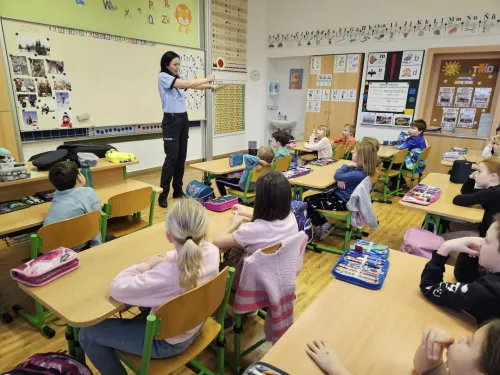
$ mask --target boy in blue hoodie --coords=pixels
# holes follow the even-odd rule
[[[421,119],[412,122],[408,131],[400,133],[397,141],[384,141],[383,145],[390,145],[394,146],[400,150],[405,149],[409,151],[405,159],[405,169],[412,170],[416,168],[416,173],[421,173],[425,167],[425,161],[420,161],[419,165],[416,164],[420,154],[427,146],[423,133],[425,132],[427,125],[425,121]],[[397,182],[397,176],[391,178],[391,183],[390,190],[394,190]],[[401,175],[401,180],[400,187],[405,186],[406,182]],[[399,168],[399,165],[393,165],[393,169]],[[387,168],[388,164],[383,166]]]

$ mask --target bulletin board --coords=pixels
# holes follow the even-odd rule
[[[181,57],[181,78],[188,79],[204,76],[204,51],[171,46],[111,35],[30,23],[2,18],[6,48],[21,131],[46,130],[85,127],[98,127],[120,125],[152,124],[161,122],[163,116],[157,83],[161,56],[168,50],[175,50]],[[205,94],[203,90],[186,90],[185,96],[190,121],[205,119]]]
[[[247,54],[246,50],[247,34],[248,0],[212,0],[212,65],[213,69],[246,72],[247,68],[246,66]]]
[[[484,59],[452,59],[442,60],[439,67],[439,73],[432,112],[432,125],[447,128],[463,128],[478,129],[482,114],[490,113],[497,82],[499,77],[500,59],[482,58]]]
[[[424,50],[414,51],[380,52],[368,54],[363,97],[363,103],[360,124],[367,125],[403,127],[408,127],[412,121],[415,112],[424,56]]]
[[[200,31],[199,16],[200,0],[21,0],[1,0],[0,5],[0,16],[13,19],[21,19],[32,22],[109,34],[138,39],[196,48],[200,48]]]
[[[215,135],[225,134],[244,131],[245,129],[245,84],[232,84],[220,89],[215,96]]]

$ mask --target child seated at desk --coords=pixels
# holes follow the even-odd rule
[[[355,126],[350,124],[346,124],[343,129],[342,132],[342,137],[335,139],[332,140],[332,144],[335,148],[336,147],[340,145],[344,145],[345,147],[345,153],[347,153],[352,146],[356,143],[355,134]]]
[[[328,237],[335,227],[327,219],[316,210],[347,211],[347,204],[355,188],[368,176],[372,176],[376,173],[377,159],[377,155],[375,147],[371,143],[365,142],[356,144],[352,153],[352,163],[344,165],[335,172],[334,178],[338,186],[333,190],[323,193],[316,194],[305,198],[304,200],[307,204],[307,214],[310,219],[313,226],[314,235],[316,239],[321,240]]]
[[[279,131],[276,131],[272,134],[273,142],[272,144],[273,148],[276,148],[275,157],[274,155],[273,162],[274,162],[280,158],[289,156],[290,154],[289,150],[285,147],[289,142],[290,138],[289,134],[282,130],[277,130]]]
[[[439,327],[427,327],[424,331],[414,356],[413,364],[415,372],[419,375],[491,375],[500,374],[500,320],[495,319],[476,330],[472,336],[455,339],[451,333]],[[335,352],[324,341],[315,341],[307,344],[306,352],[327,375],[351,375],[338,358]],[[446,348],[446,363],[443,357]]]
[[[416,173],[421,173],[425,167],[425,161],[420,161],[418,166],[416,164],[421,152],[427,147],[424,137],[424,133],[427,127],[426,121],[420,119],[412,122],[408,131],[400,133],[397,141],[384,141],[383,145],[390,145],[394,146],[400,150],[404,149],[408,149],[408,154],[405,159],[405,169],[412,170],[416,168]],[[398,176],[391,177],[391,183],[390,190],[395,190]],[[402,174],[401,177],[400,187],[406,186],[406,182]],[[398,169],[401,164],[392,166],[393,169]],[[387,162],[386,168],[390,164]]]
[[[332,147],[330,139],[330,129],[328,126],[320,125],[311,135],[309,141],[304,143],[304,147],[311,150],[317,151],[319,159],[326,158],[331,158],[333,153]]]
[[[220,177],[216,179],[216,183],[220,196],[224,196],[227,195],[226,186],[236,190],[244,191],[249,177],[250,171],[255,167],[259,165],[264,166],[270,166],[273,161],[275,155],[273,150],[267,146],[262,146],[258,149],[257,156],[246,154],[243,157],[245,165],[245,168],[240,178]],[[251,191],[255,190],[255,183],[251,183],[247,191]]]
[[[496,135],[492,137],[490,141],[485,147],[482,153],[482,157],[487,158],[493,156],[499,157],[500,155],[500,125],[496,130]]]
[[[426,265],[422,273],[420,285],[421,291],[426,298],[435,303],[459,311],[464,310],[475,318],[481,324],[491,319],[500,317],[500,216],[496,215],[495,220],[488,230],[485,238],[475,237],[464,237],[444,242],[432,255],[431,259]],[[448,258],[452,252],[457,253],[458,257],[454,271],[456,283],[443,282],[443,276]]]
[[[169,242],[173,244],[176,249],[163,254],[155,255],[146,262],[134,265],[119,273],[111,283],[109,294],[114,299],[128,305],[150,307],[152,315],[164,303],[210,280],[219,273],[219,250],[212,244],[205,241],[207,233],[208,219],[207,212],[201,204],[191,199],[179,199],[169,210],[166,217],[166,236]],[[142,354],[146,323],[144,319],[107,319],[95,325],[80,329],[79,340],[89,358],[102,375],[127,375],[126,371],[114,353],[115,349],[138,355]],[[167,358],[184,352],[200,333],[201,325],[177,336],[162,340],[153,340],[152,358]]]
[[[43,224],[44,226],[52,223],[69,219],[94,211],[101,211],[101,201],[92,187],[86,187],[86,179],[79,171],[75,163],[68,161],[61,161],[52,166],[49,172],[49,180],[56,189],[51,205]],[[87,244],[82,244],[73,249],[77,252],[87,246],[92,247],[99,245],[102,241],[100,233]]]

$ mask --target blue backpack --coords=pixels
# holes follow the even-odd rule
[[[308,237],[308,243],[312,242],[313,236],[313,230],[312,225],[310,220],[307,216],[307,203],[303,201],[296,200],[292,200],[291,206],[291,210],[295,217],[297,221],[299,231],[304,231]]]
[[[191,198],[195,199],[203,205],[208,201],[215,197],[213,188],[193,179],[187,186],[186,189],[186,195]]]

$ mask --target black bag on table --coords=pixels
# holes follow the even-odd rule
[[[112,146],[107,144],[103,145],[97,144],[98,145],[90,144],[69,143],[58,146],[58,150],[64,149],[67,150],[73,160],[73,154],[77,160],[77,153],[91,153],[95,155],[100,158],[104,158],[107,151],[114,149],[116,150],[116,148]]]
[[[50,151],[38,154],[33,156],[29,159],[33,164],[40,171],[45,171],[50,170],[50,168],[58,162],[68,160],[68,150],[57,150],[55,151]]]
[[[450,175],[450,182],[455,183],[465,183],[469,178],[471,172],[472,166],[472,162],[465,160],[455,160],[452,167]]]

